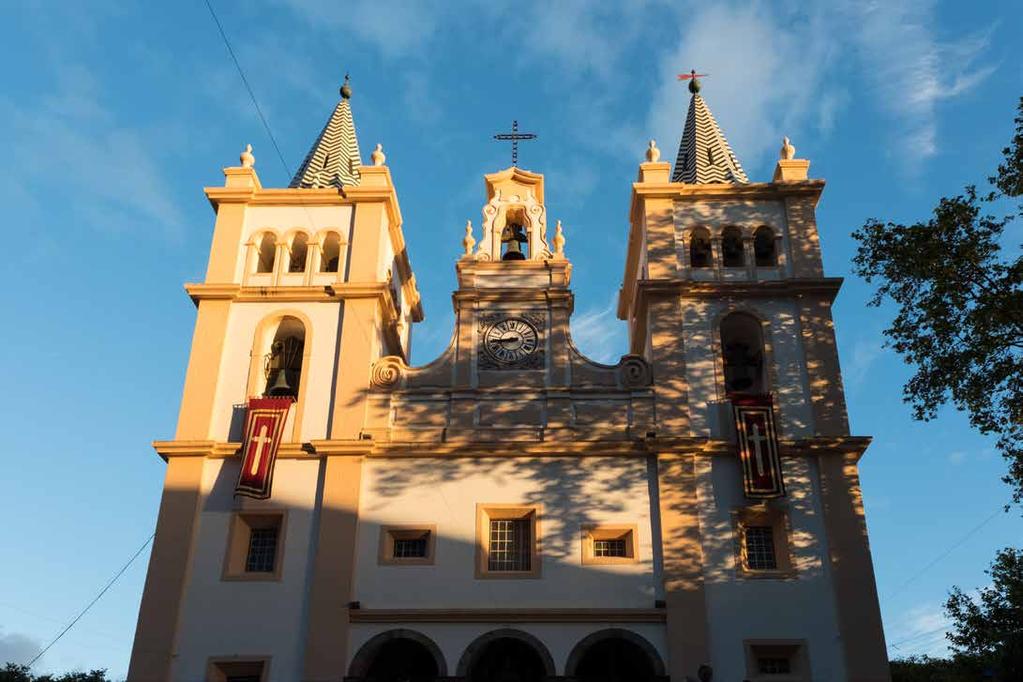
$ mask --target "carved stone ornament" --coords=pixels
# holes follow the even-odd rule
[[[508,370],[541,369],[545,368],[545,349],[544,332],[546,325],[546,314],[542,312],[509,312],[507,313],[482,313],[478,319],[478,369],[483,370]]]
[[[621,384],[625,388],[641,388],[650,386],[653,382],[652,371],[648,362],[640,356],[631,354],[622,356],[618,368]]]
[[[377,361],[373,366],[371,372],[371,384],[374,388],[385,389],[395,389],[400,383],[404,372],[407,367],[402,359],[397,356],[384,356]]]
[[[524,197],[517,194],[505,195],[499,190],[482,209],[482,235],[475,254],[477,260],[501,260],[501,234],[510,211],[518,211],[523,219],[525,232],[529,241],[529,259],[534,260],[550,259],[552,255],[547,240],[545,207],[539,203],[532,189],[524,188]]]

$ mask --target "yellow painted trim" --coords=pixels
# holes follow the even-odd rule
[[[797,574],[792,560],[791,533],[790,521],[786,510],[765,503],[732,509],[733,542],[735,550],[735,568],[737,577],[745,579],[787,579],[796,578]],[[748,564],[745,537],[746,526],[771,526],[777,568],[768,570],[762,569],[751,569]]]
[[[282,578],[287,528],[287,509],[262,508],[258,510],[240,510],[233,512],[230,519],[221,576],[221,581],[279,582]],[[250,536],[255,521],[269,518],[275,520],[279,529],[273,571],[268,573],[249,573],[244,570],[247,559]]]
[[[349,611],[350,623],[661,623],[665,622],[665,611],[661,609],[632,609],[626,608],[612,609],[576,609],[553,608],[549,609],[358,609]]]
[[[584,524],[581,529],[580,537],[581,545],[581,565],[600,565],[633,564],[639,562],[638,526],[634,524]],[[594,540],[599,539],[619,538],[623,536],[627,537],[626,543],[627,553],[625,557],[598,557],[594,555]]]
[[[433,565],[435,561],[435,551],[437,532],[437,524],[408,524],[404,525],[389,525],[381,526],[379,535],[377,564],[381,566],[412,566]],[[394,541],[400,535],[411,537],[420,536],[424,534],[428,535],[425,557],[395,557],[393,551]]]
[[[476,555],[475,578],[479,580],[538,579],[542,577],[542,505],[530,504],[476,503]],[[530,569],[526,571],[493,571],[489,569],[489,535],[490,521],[494,519],[500,520],[511,519],[528,519],[530,523],[530,530],[532,541],[530,559]]]

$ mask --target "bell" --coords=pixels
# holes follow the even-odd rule
[[[293,395],[293,391],[287,381],[285,368],[278,370],[277,377],[272,387],[270,387],[266,394],[273,397],[277,397]]]

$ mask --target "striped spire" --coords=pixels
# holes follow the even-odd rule
[[[347,74],[344,83],[340,90],[341,99],[289,185],[292,188],[338,187],[358,185],[360,181],[359,167],[362,163],[350,103],[352,93]]]
[[[714,118],[699,92],[699,82],[694,78],[689,85],[692,95],[675,165],[671,181],[693,184],[727,183],[744,184],[749,181],[739,161],[735,156]]]

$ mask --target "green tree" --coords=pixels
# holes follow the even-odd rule
[[[888,342],[916,371],[904,387],[904,398],[912,407],[915,419],[931,420],[941,406],[949,403],[966,412],[972,425],[982,433],[997,435],[997,445],[1010,465],[1004,480],[1012,486],[1014,501],[1023,501],[1023,256],[1018,243],[1002,247],[1005,229],[1023,214],[1023,101],[1021,97],[1014,136],[994,177],[989,178],[991,190],[981,195],[972,184],[961,195],[941,198],[930,219],[909,225],[870,219],[852,235],[860,243],[853,261],[856,274],[879,285],[870,305],[878,306],[888,299],[895,303],[899,312],[884,333]]]
[[[1023,680],[1023,551],[1008,548],[999,552],[987,573],[991,578],[991,586],[980,589],[977,600],[954,586],[945,605],[946,614],[954,621],[953,630],[948,635],[957,665],[979,676],[986,670],[994,671],[996,680]]]
[[[7,663],[0,671],[0,682],[112,682],[107,678],[105,670],[95,670],[88,672],[72,672],[57,676],[50,675],[34,676],[28,666]]]
[[[972,678],[965,677],[963,673],[958,670],[956,664],[947,659],[933,658],[926,656],[914,656],[890,661],[890,669],[892,682],[966,682]]]

